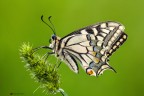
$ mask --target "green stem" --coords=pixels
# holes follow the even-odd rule
[[[63,96],[68,96],[65,91],[61,88],[60,87],[59,91],[62,95]]]

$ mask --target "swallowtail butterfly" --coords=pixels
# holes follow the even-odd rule
[[[127,34],[125,33],[124,32],[124,28],[125,29],[123,25],[117,22],[110,21],[104,22],[99,23],[92,25],[86,27],[75,31],[69,34],[62,38],[61,38],[56,35],[54,27],[49,16],[49,20],[53,27],[53,28],[44,21],[42,15],[41,19],[44,23],[48,25],[53,31],[54,34],[52,36],[50,40],[51,42],[49,46],[42,46],[41,48],[51,49],[53,51],[47,54],[49,55],[51,54],[55,54],[59,59],[67,64],[71,70],[78,74],[79,70],[78,63],[79,60],[80,64],[87,74],[93,76],[97,76],[103,73],[105,69],[110,69],[114,71],[116,71],[109,65],[108,61],[110,56],[125,42],[127,38]]]

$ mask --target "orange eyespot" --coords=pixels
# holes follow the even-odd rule
[[[87,69],[87,72],[85,72],[89,75],[92,75],[94,73],[92,69]]]

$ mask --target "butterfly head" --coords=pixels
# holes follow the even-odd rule
[[[55,49],[56,45],[58,45],[60,38],[54,34],[50,37],[52,38],[49,40],[50,45],[49,46],[50,48]]]

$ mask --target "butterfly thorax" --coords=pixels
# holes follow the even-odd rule
[[[61,55],[62,53],[62,48],[59,48],[60,44],[60,40],[61,38],[57,36],[56,37],[51,39],[52,41],[50,45],[48,46],[53,49],[53,53],[54,52],[56,57],[59,57],[63,55]]]

